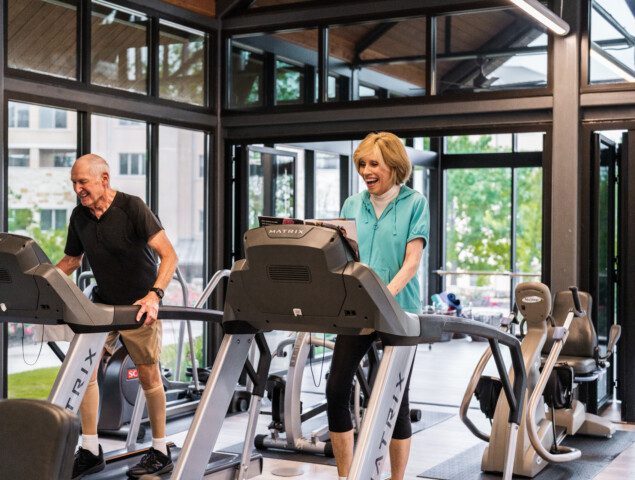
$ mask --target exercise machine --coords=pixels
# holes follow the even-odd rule
[[[2,282],[0,293],[0,322],[36,323],[48,325],[67,324],[77,334],[71,343],[47,401],[69,412],[77,413],[90,378],[96,368],[108,331],[138,328],[143,323],[135,321],[139,306],[114,306],[92,303],[68,277],[52,265],[40,247],[30,238],[12,234],[0,233],[0,267]],[[212,450],[204,449],[206,453],[199,467],[201,471],[200,478],[204,474],[212,478],[227,478],[227,470],[249,471],[250,476],[258,474],[262,468],[262,458],[257,455],[250,455],[250,448],[246,448],[242,455],[226,453],[212,454]],[[194,320],[217,323],[222,321],[222,312],[197,308],[164,306],[159,311],[159,319]],[[257,371],[247,364],[247,368],[253,375],[254,388],[263,390],[271,356],[261,334],[252,339],[262,349]],[[90,478],[111,478],[124,474],[128,467],[138,462],[136,455],[146,452],[142,451],[108,460],[106,470],[95,475]],[[0,450],[8,449],[9,444],[17,445],[27,452],[33,446],[23,443],[20,438],[29,439],[28,435],[8,438],[0,435]],[[54,444],[47,446],[59,456],[68,455],[67,445],[73,442],[77,443],[77,430],[70,431],[63,449]],[[32,423],[26,414],[21,420],[26,430],[39,431],[40,426]],[[251,446],[254,435],[245,439],[245,444]],[[0,464],[0,478],[7,477]],[[47,475],[32,478],[56,478]],[[255,418],[259,412],[255,411],[249,414]],[[12,410],[4,408],[0,413]],[[6,419],[0,417],[0,422],[4,423]],[[173,454],[178,455],[176,448]]]
[[[376,333],[383,342],[384,350],[360,432],[351,470],[348,478],[354,480],[379,478],[394,424],[390,421],[401,399],[416,347],[420,343],[434,343],[444,338],[447,333],[462,332],[487,338],[503,382],[504,396],[510,404],[507,456],[512,460],[524,397],[526,377],[518,339],[493,327],[461,318],[436,315],[412,315],[403,311],[377,275],[367,265],[354,261],[352,252],[338,231],[326,227],[294,224],[265,226],[246,232],[244,238],[246,259],[235,262],[230,275],[222,323],[225,334],[205,390],[171,478],[192,480],[203,477],[205,463],[218,438],[226,409],[256,333],[271,330],[314,332],[355,335]],[[513,381],[508,375],[500,351],[500,344],[509,347],[513,366]],[[255,429],[255,420],[250,411],[248,430]],[[511,469],[506,468],[504,478],[511,479]],[[259,399],[252,397],[252,404]]]
[[[546,285],[536,282],[519,283],[515,291],[515,303],[526,327],[521,346],[528,382],[517,445],[514,454],[514,474],[533,478],[550,463],[560,463],[578,459],[581,455],[580,450],[560,444],[565,436],[579,433],[610,438],[616,429],[610,421],[586,412],[583,404],[576,399],[577,382],[596,380],[608,364],[608,360],[620,336],[620,326],[612,326],[607,355],[600,355],[595,332],[590,318],[591,296],[574,288],[557,294],[552,305],[551,292]],[[506,430],[505,419],[508,412],[506,402],[497,396],[497,381],[481,375],[490,357],[490,350],[485,350],[469,382],[460,409],[460,417],[475,435],[488,443],[482,458],[481,469],[486,472],[503,472],[504,458],[500,450],[506,447]],[[491,433],[485,433],[478,429],[467,415],[472,395],[480,391],[482,409],[492,421]],[[513,313],[502,324],[501,328],[506,331],[515,320]]]

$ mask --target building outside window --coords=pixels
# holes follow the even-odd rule
[[[64,209],[42,209],[40,212],[40,227],[42,231],[65,229],[66,227],[67,215],[67,211]]]
[[[145,153],[119,153],[119,175],[146,175],[146,159]]]
[[[18,104],[11,102],[9,106],[8,118],[9,128],[29,128],[29,106],[22,104]]]
[[[29,149],[22,149],[10,148],[8,152],[9,167],[28,167],[30,162],[30,156]]]
[[[67,129],[67,112],[63,110],[57,109],[47,108],[41,107],[39,114],[39,127],[42,129]]]

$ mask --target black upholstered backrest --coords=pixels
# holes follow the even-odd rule
[[[597,336],[591,319],[592,299],[588,293],[580,291],[579,293],[581,308],[586,311],[586,316],[578,318],[574,318],[570,325],[568,338],[560,355],[594,358],[594,352],[597,345]],[[573,299],[570,291],[561,291],[556,294],[553,304],[552,316],[557,326],[562,326],[566,319],[568,312],[573,306]],[[552,336],[553,328],[549,324],[548,329],[549,329],[547,341],[542,350],[543,354],[548,354],[553,343]]]
[[[71,478],[74,457],[73,453],[77,445],[79,434],[79,421],[77,416],[47,401],[37,400],[16,399],[0,401],[0,479],[23,479],[54,480]]]

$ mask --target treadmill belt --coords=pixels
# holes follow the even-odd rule
[[[120,480],[128,478],[126,474],[129,468],[137,464],[142,455],[132,455],[134,456],[107,461],[106,468],[101,472],[84,477],[91,480]],[[206,475],[212,474],[229,469],[235,469],[240,463],[240,454],[220,452],[213,452],[206,470]],[[262,466],[261,457],[260,455],[252,453],[252,459],[250,469],[254,468],[254,460],[259,461],[260,468],[254,475],[259,474]],[[172,459],[175,465],[181,451],[179,447],[171,446]],[[165,474],[159,478],[169,478],[171,474]]]

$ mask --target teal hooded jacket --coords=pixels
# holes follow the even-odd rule
[[[403,265],[407,243],[416,238],[424,238],[424,246],[428,244],[429,224],[429,210],[426,197],[403,184],[398,195],[386,208],[377,219],[368,191],[363,191],[346,199],[341,211],[341,217],[356,220],[360,257],[360,261],[371,267],[387,286]],[[396,300],[404,310],[413,313],[421,313],[420,285],[416,274],[410,281],[397,295]]]

